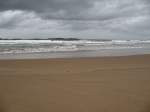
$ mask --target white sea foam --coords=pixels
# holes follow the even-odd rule
[[[110,49],[108,50],[119,49],[136,49],[147,48],[145,47],[150,48],[150,40],[113,40],[108,41],[92,40],[75,40],[71,41],[63,40],[0,40],[0,54],[20,53],[30,53],[47,52],[66,52],[83,51],[88,51],[105,50]]]

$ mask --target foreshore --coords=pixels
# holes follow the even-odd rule
[[[0,112],[150,112],[150,55],[136,55],[134,56],[101,57],[91,58],[72,58],[44,59],[21,59],[17,60],[13,59],[6,60],[0,60]]]

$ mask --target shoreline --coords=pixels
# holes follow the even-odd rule
[[[55,55],[46,55],[50,53],[36,53],[38,54],[34,53],[36,54],[0,54],[0,60],[40,60],[44,59],[42,60],[49,59],[77,59],[92,58],[103,58],[107,57],[105,58],[116,57],[126,57],[139,56],[150,55],[150,53],[146,53],[138,54],[139,53],[135,54],[137,53],[129,54],[115,54],[117,55],[113,54],[105,55],[101,54],[101,55],[82,56],[72,55],[71,57],[70,53],[68,56],[68,54],[59,56],[57,53],[57,55],[53,54]]]
[[[119,55],[105,56],[95,56],[91,57],[93,56],[89,57],[91,56],[87,57],[58,57],[54,58],[53,56],[53,58],[49,57],[45,58],[24,58],[26,57],[22,58],[0,58],[0,61],[6,61],[9,60],[7,61],[15,60],[13,61],[18,60],[58,60],[56,59],[60,60],[59,59],[65,60],[78,59],[95,59],[93,58],[98,59],[103,58],[101,59],[108,58],[119,58],[123,57],[121,58],[126,57],[139,57],[146,56],[150,56],[150,54],[134,54],[132,55]]]

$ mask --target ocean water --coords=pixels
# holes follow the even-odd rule
[[[118,56],[129,55],[146,54],[150,54],[150,40],[62,40],[58,39],[54,40],[46,39],[48,40],[0,40],[0,59],[22,58],[56,58],[75,57],[89,57],[108,56]]]

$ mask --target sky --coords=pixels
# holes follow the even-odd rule
[[[102,39],[150,39],[150,0],[0,0],[0,38],[54,38],[58,37],[69,38],[79,38]]]

